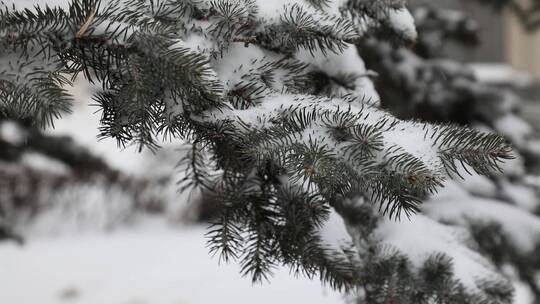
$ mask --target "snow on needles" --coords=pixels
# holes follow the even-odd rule
[[[540,240],[540,219],[529,212],[518,207],[492,199],[486,199],[465,195],[457,199],[451,194],[444,195],[449,189],[444,187],[441,191],[442,196],[437,196],[424,205],[422,209],[425,214],[434,219],[441,221],[457,224],[461,226],[467,226],[469,222],[486,223],[494,222],[500,224],[509,241],[520,251],[525,254],[533,251],[536,243],[534,240]]]
[[[289,8],[293,6],[299,6],[304,10],[308,10],[312,15],[316,15],[323,16],[317,12],[316,8],[308,3],[308,1],[302,0],[254,0],[258,8],[258,16],[269,21],[278,21],[282,13],[284,8]],[[340,14],[340,8],[345,4],[346,0],[331,0],[324,3],[322,8],[327,14],[338,15]]]
[[[349,251],[354,250],[354,243],[350,235],[347,230],[346,224],[343,218],[331,207],[328,219],[319,230],[319,235],[320,235],[323,248],[330,250],[334,254],[339,254],[343,258],[349,258],[343,251]],[[358,257],[358,254],[353,255]]]
[[[377,236],[382,245],[389,245],[405,253],[415,267],[419,268],[432,256],[438,253],[442,253],[451,258],[455,277],[462,283],[467,290],[474,292],[480,291],[483,283],[491,281],[499,276],[488,261],[478,253],[465,245],[468,237],[466,230],[455,227],[443,225],[423,215],[419,214],[410,219],[399,222],[383,219],[379,227],[376,231]]]
[[[332,53],[324,54],[320,51],[312,52],[302,49],[296,53],[295,57],[301,61],[309,64],[314,69],[323,71],[330,76],[338,78],[343,75],[354,75],[355,77],[353,94],[364,102],[371,104],[378,104],[380,99],[370,78],[370,74],[366,67],[355,46],[348,43],[346,47],[340,54]]]
[[[416,29],[414,19],[410,12],[405,8],[395,9],[389,10],[388,17],[389,22],[392,27],[398,32],[405,36],[405,38],[412,40],[416,39],[418,35]]]

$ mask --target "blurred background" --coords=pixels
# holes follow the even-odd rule
[[[442,53],[445,57],[461,62],[468,63],[474,70],[479,80],[500,85],[506,85],[520,81],[530,81],[530,85],[520,92],[529,94],[532,103],[525,103],[526,110],[522,114],[534,124],[540,123],[538,117],[540,109],[534,99],[539,97],[537,83],[540,76],[540,61],[539,57],[540,51],[540,10],[536,1],[520,0],[514,1],[522,5],[524,12],[520,14],[508,7],[501,10],[496,8],[497,3],[502,3],[506,1],[477,1],[455,0],[408,0],[409,5],[413,7],[436,7],[455,12],[461,12],[474,21],[478,38],[478,42],[469,47],[463,47],[463,44],[453,41],[447,42]],[[485,4],[495,3],[495,7]]]
[[[179,185],[186,176],[185,167],[180,161],[191,149],[188,143],[164,140],[162,148],[154,153],[134,147],[118,148],[114,140],[99,138],[99,114],[90,96],[96,88],[80,80],[72,90],[76,98],[72,114],[57,121],[54,128],[39,130],[22,121],[0,121],[0,303],[12,304],[89,303],[147,304],[227,303],[343,303],[343,295],[306,278],[295,278],[285,269],[277,269],[270,283],[253,286],[250,279],[241,277],[238,265],[224,265],[208,254],[204,234],[217,209],[215,199],[194,189],[179,192]],[[398,116],[432,121],[457,123],[504,134],[517,148],[517,160],[505,166],[505,175],[461,183],[472,195],[505,202],[517,206],[536,216],[540,214],[539,187],[540,142],[537,137],[540,126],[540,26],[535,23],[536,14],[532,8],[526,17],[508,8],[502,9],[469,0],[410,0],[409,4],[419,27],[420,40],[416,46],[391,51],[376,40],[359,46],[361,56],[376,75],[373,80],[378,85],[384,107]],[[540,279],[532,275],[515,303],[533,303]]]

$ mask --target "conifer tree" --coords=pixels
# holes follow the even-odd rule
[[[208,232],[210,251],[226,261],[238,260],[244,273],[257,282],[268,278],[276,265],[287,265],[296,273],[319,278],[336,289],[357,290],[361,303],[510,303],[513,290],[507,281],[481,257],[455,229],[416,215],[424,198],[440,189],[446,180],[460,176],[464,169],[486,174],[500,169],[501,161],[512,158],[510,146],[502,136],[453,125],[400,120],[380,108],[378,95],[355,45],[371,37],[382,37],[394,45],[409,45],[418,38],[411,16],[401,0],[278,0],[72,0],[66,7],[41,5],[24,9],[12,2],[4,3],[0,13],[0,117],[17,119],[39,127],[49,126],[61,116],[69,113],[71,98],[65,89],[79,75],[103,88],[93,96],[101,115],[101,136],[114,138],[120,146],[135,144],[141,148],[158,149],[160,138],[189,140],[193,149],[184,160],[191,174],[183,186],[197,186],[214,192],[221,205],[221,215]]]
[[[502,273],[512,280],[522,294],[529,294],[530,301],[536,303],[540,298],[540,290],[537,279],[540,268],[537,258],[540,238],[539,197],[537,178],[539,172],[538,161],[540,157],[538,148],[538,137],[534,135],[533,129],[522,117],[521,98],[512,87],[495,86],[481,82],[469,66],[445,58],[444,49],[449,43],[460,44],[467,48],[473,47],[481,41],[477,32],[479,26],[463,12],[444,9],[428,3],[413,9],[419,37],[413,49],[392,45],[382,37],[366,39],[359,46],[359,51],[369,68],[376,74],[375,83],[379,90],[383,107],[402,118],[420,118],[427,121],[459,124],[503,134],[512,142],[516,159],[511,162],[504,174],[496,174],[483,177],[468,178],[451,186],[453,195],[441,193],[428,200],[422,207],[422,213],[435,220],[465,228],[471,236],[479,251]]]

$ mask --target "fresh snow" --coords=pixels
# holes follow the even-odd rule
[[[252,69],[255,62],[259,63],[265,56],[263,49],[255,45],[251,45],[245,46],[241,44],[232,44],[219,60],[218,62],[213,62],[216,73],[221,81],[226,87],[231,88],[242,80],[241,78],[243,74]]]
[[[285,269],[278,269],[270,284],[252,286],[249,278],[240,278],[238,264],[217,266],[217,259],[211,259],[205,246],[202,227],[138,226],[104,235],[92,233],[95,229],[108,230],[110,223],[129,221],[124,216],[131,207],[122,194],[109,190],[75,188],[57,193],[57,199],[63,203],[39,216],[28,232],[31,238],[25,248],[0,242],[0,286],[10,286],[0,289],[0,303],[18,304],[33,303],[47,304],[69,302],[81,304],[218,303],[343,303],[341,295],[326,289],[322,290],[318,280],[296,279]],[[435,220],[444,220],[463,225],[466,218],[479,221],[492,220],[503,224],[503,229],[518,248],[525,252],[532,251],[532,240],[540,236],[540,220],[523,209],[532,210],[535,203],[530,189],[508,183],[503,185],[502,194],[513,199],[518,207],[490,200],[473,197],[466,190],[476,195],[494,196],[497,190],[492,182],[486,178],[470,177],[463,182],[464,188],[450,181],[445,189],[423,207],[426,215],[416,215],[408,221],[397,222],[383,219],[376,233],[381,242],[405,252],[417,268],[432,254],[442,252],[452,258],[456,276],[470,289],[477,289],[478,282],[497,276],[485,259],[466,245],[469,237],[464,229],[441,224]],[[121,153],[112,139],[96,143],[99,116],[84,97],[75,107],[75,113],[58,122],[51,134],[70,135],[99,155],[103,155],[109,164],[131,174],[149,175],[149,153],[138,154],[130,147]],[[329,53],[325,56],[304,50],[297,51],[294,57],[332,76],[348,73],[357,75],[353,94],[374,103],[379,99],[364,63],[353,46],[347,46],[342,54]],[[257,127],[265,127],[268,119],[290,106],[313,106],[306,97],[290,95],[270,96],[259,105],[244,111],[228,111],[207,113],[210,119],[231,119]],[[233,44],[221,59],[211,62],[221,82],[230,88],[241,81],[242,69],[257,68],[253,62],[275,55],[252,45]],[[424,138],[420,123],[402,122],[384,135],[385,146],[399,145],[404,151],[420,158],[432,169],[439,169],[435,149]],[[327,21],[303,0],[255,0],[259,16],[267,22],[278,22],[283,8],[298,4],[323,24]],[[334,210],[320,232],[324,243],[331,248],[342,248],[352,243],[344,222]],[[507,115],[496,122],[496,128],[519,144],[524,144],[530,131],[517,116]],[[407,9],[389,10],[388,23],[397,31],[413,41],[417,36],[412,16]],[[178,45],[203,52],[215,46],[195,33]],[[486,82],[497,82],[496,69],[473,66],[476,76]],[[300,134],[299,140],[328,138],[319,125]],[[332,99],[325,103],[316,102],[318,108],[331,110],[349,107],[342,99]],[[23,162],[33,168],[40,168],[47,161],[29,153],[23,157]],[[416,59],[412,56],[396,67],[413,75]],[[387,116],[378,110],[365,109],[371,114],[365,123],[374,124]],[[38,0],[8,0],[7,4],[15,4],[20,8],[33,6]],[[328,11],[337,15],[344,0],[329,1]],[[17,130],[7,128],[1,136],[12,141],[20,137]],[[82,85],[74,89],[79,96],[87,95],[92,88]],[[170,104],[170,112],[175,115],[183,112],[181,105]],[[47,1],[51,5],[66,5],[67,0]],[[186,204],[187,197],[178,197],[179,204]],[[508,78],[515,74],[499,73]],[[518,295],[526,297],[518,287]],[[75,234],[63,234],[64,229]]]
[[[507,160],[501,164],[501,171],[503,172],[494,173],[502,176],[504,176],[503,175],[510,178],[517,178],[521,177],[526,173],[525,168],[525,161],[523,157],[517,152],[519,151],[514,151],[514,159]]]
[[[452,191],[452,186],[441,189],[439,194],[436,195],[422,206],[423,213],[430,218],[447,223],[459,224],[460,226],[467,227],[469,221],[479,223],[492,221],[501,224],[504,232],[508,238],[518,250],[524,253],[531,253],[535,244],[532,240],[540,239],[540,218],[531,213],[520,208],[503,202],[492,199],[487,199],[464,195],[456,197]],[[451,185],[453,181],[448,181],[446,185]]]
[[[5,4],[10,8],[14,6],[17,9],[28,9],[33,10],[36,5],[41,5],[45,4],[50,7],[58,7],[67,8],[72,1],[73,0],[1,0],[0,5]]]
[[[350,235],[347,230],[345,222],[341,216],[332,208],[331,208],[328,220],[324,223],[319,232],[322,241],[322,245],[326,248],[335,251],[339,252],[344,249],[353,249],[353,241]]]
[[[477,62],[469,65],[472,69],[476,78],[481,81],[486,83],[495,84],[506,84],[511,83],[519,86],[523,86],[530,85],[533,81],[532,77],[516,70],[508,64],[492,63],[485,63]]]
[[[240,277],[237,263],[218,265],[218,259],[209,257],[203,236],[206,231],[205,227],[168,227],[151,222],[147,225],[133,230],[120,231],[106,235],[98,234],[72,237],[32,238],[23,248],[9,243],[0,243],[0,303],[11,304],[58,304],[62,303],[85,304],[171,304],[219,303],[252,304],[299,303],[322,304],[343,303],[342,296],[326,287],[321,289],[320,281],[294,277],[287,269],[277,269],[270,283],[252,286],[251,279]]]
[[[480,291],[481,284],[486,281],[498,277],[498,275],[486,259],[477,252],[467,247],[466,245],[469,235],[465,229],[454,226],[447,226],[439,223],[421,214],[417,214],[409,219],[405,219],[401,221],[395,221],[384,218],[381,222],[375,233],[382,245],[390,246],[399,250],[407,255],[413,265],[418,268],[422,267],[425,261],[431,256],[438,253],[443,253],[452,259],[454,274],[466,288],[474,292]]]
[[[463,179],[457,179],[457,183],[472,194],[475,195],[485,197],[495,197],[497,194],[497,187],[494,182],[487,177],[482,175],[476,174],[470,174],[466,172],[475,172],[470,166],[464,166],[464,167],[459,167],[459,172]],[[465,167],[468,168],[465,171]]]
[[[414,19],[410,12],[405,8],[398,9],[393,9],[389,10],[388,15],[388,19],[390,24],[395,30],[403,35],[407,38],[412,40],[416,39],[418,35],[415,24]]]
[[[342,52],[338,54],[330,52],[324,55],[321,51],[311,51],[303,49],[297,51],[295,57],[301,61],[309,64],[314,68],[324,72],[329,76],[338,78],[343,75],[356,75],[354,95],[362,99],[367,103],[374,104],[379,104],[380,97],[376,91],[373,83],[370,78],[370,73],[366,68],[365,64],[359,55],[357,49],[352,45],[348,44]]]
[[[65,175],[71,173],[71,168],[65,164],[55,159],[51,158],[39,153],[33,152],[25,152],[21,157],[20,162],[23,166],[37,171],[44,172],[52,173],[54,175]]]
[[[3,121],[1,122],[0,123],[0,139],[11,144],[16,145],[20,144],[25,140],[25,136],[24,132],[15,122],[11,121]]]
[[[255,0],[255,3],[258,9],[258,17],[266,20],[270,22],[279,22],[280,16],[282,15],[284,8],[290,8],[294,6],[299,6],[302,10],[307,11],[320,22],[324,21],[323,15],[314,8],[308,1],[302,0]],[[324,4],[322,8],[326,13],[331,15],[340,16],[340,8],[345,4],[346,0],[331,0]]]
[[[525,185],[521,184],[516,184],[506,181],[502,181],[501,186],[504,197],[521,208],[527,211],[534,213],[539,208],[540,204],[538,198],[534,189]]]
[[[302,0],[256,0],[255,3],[258,9],[258,16],[269,21],[278,22],[280,16],[283,11],[284,7],[288,7],[294,5],[300,5],[303,9],[308,5]]]
[[[515,145],[519,146],[523,146],[531,135],[533,130],[531,126],[526,122],[515,114],[507,114],[500,118],[494,122],[494,129],[509,138]]]

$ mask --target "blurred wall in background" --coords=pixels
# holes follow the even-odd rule
[[[408,0],[412,6],[421,5],[428,5],[460,10],[467,13],[467,15],[478,22],[480,38],[480,45],[475,48],[465,48],[449,45],[446,51],[447,56],[454,59],[465,62],[482,62],[507,63],[519,70],[530,74],[540,79],[540,27],[532,31],[525,30],[522,24],[516,15],[508,11],[501,13],[490,8],[479,4],[475,1],[467,0]],[[526,8],[530,6],[530,0],[521,0]]]
[[[469,0],[409,0],[409,4],[413,6],[423,5],[435,7],[442,7],[463,12],[478,23],[479,31],[481,42],[476,48],[465,48],[458,46],[448,45],[444,55],[459,61],[468,62],[505,62],[505,49],[504,32],[505,22],[500,13],[479,4],[475,1]]]
[[[540,78],[540,27],[537,28],[531,31],[526,31],[517,16],[509,12],[505,12],[504,17],[505,30],[504,34],[506,57],[506,61],[519,70],[528,72],[537,78]]]

